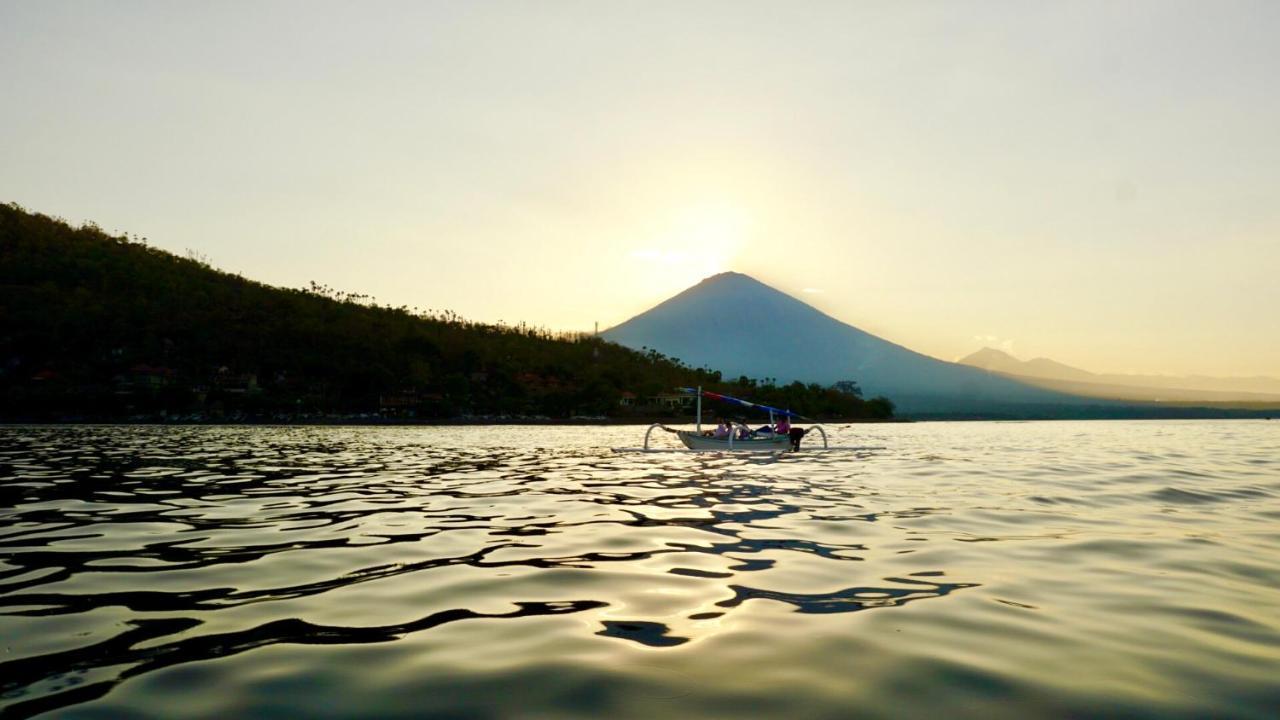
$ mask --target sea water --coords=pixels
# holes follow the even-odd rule
[[[862,449],[773,455],[617,453],[610,448],[641,445],[643,427],[0,427],[0,715],[84,718],[492,718],[1280,717],[1280,422],[1254,421],[931,423],[830,426],[831,444]]]

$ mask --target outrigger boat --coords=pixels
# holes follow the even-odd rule
[[[713,434],[702,430],[702,401],[703,397],[769,413],[769,428],[776,428],[776,418],[782,417],[808,420],[804,417],[791,411],[772,407],[729,396],[703,390],[699,388],[677,388],[680,392],[696,395],[696,424],[694,430],[682,430],[670,428],[661,423],[653,423],[645,433],[644,450],[650,450],[650,435],[654,429],[658,428],[675,434],[688,449],[694,451],[747,452],[782,452],[791,448],[792,443],[789,435],[772,432],[751,431],[743,426],[746,431],[741,437],[733,426],[725,437],[717,437]],[[822,435],[824,449],[828,447],[826,432],[820,425],[812,425],[805,433],[817,431]]]

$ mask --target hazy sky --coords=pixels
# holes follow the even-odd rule
[[[948,360],[990,344],[1099,371],[1280,375],[1280,2],[702,2],[72,2],[0,0],[0,201],[145,237],[166,250],[197,250],[222,268],[293,288],[315,281],[396,304],[455,310],[466,317],[578,329],[616,324],[713,272],[731,269],[754,275],[870,332]]]

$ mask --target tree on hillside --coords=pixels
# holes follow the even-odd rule
[[[796,384],[784,388],[743,377],[728,385],[711,368],[692,368],[653,349],[637,352],[584,333],[557,333],[541,328],[472,322],[450,311],[418,312],[380,305],[370,295],[339,291],[314,281],[307,289],[275,288],[215,269],[197,252],[181,258],[125,236],[110,236],[92,224],[79,227],[11,205],[0,205],[0,363],[0,411],[10,418],[229,417],[293,417],[329,413],[432,417],[471,415],[617,415],[632,412],[619,403],[625,392],[646,399],[683,386],[762,394],[761,402],[786,404],[829,416],[862,417],[880,412],[850,393]]]

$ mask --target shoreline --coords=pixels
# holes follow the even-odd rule
[[[128,425],[132,427],[162,427],[185,428],[215,427],[306,428],[414,428],[491,427],[503,425],[510,427],[634,427],[641,428],[657,423],[676,425],[691,425],[693,421],[665,419],[619,419],[597,420],[575,419],[521,419],[413,420],[336,418],[328,420],[229,420],[89,419],[66,420],[0,419],[0,428],[41,427],[100,427],[104,425]],[[1059,423],[1065,421],[1117,420],[1121,421],[1232,420],[1269,420],[1280,417],[1276,415],[1226,415],[1153,417],[1149,416],[1112,416],[1108,418],[975,418],[971,415],[960,418],[843,418],[816,420],[796,425],[855,425],[933,423]]]
[[[658,423],[677,425],[692,425],[693,420],[666,418],[626,418],[590,419],[513,418],[437,419],[425,420],[338,417],[329,419],[292,420],[267,418],[257,419],[168,420],[161,418],[134,419],[129,418],[73,419],[0,419],[0,426],[21,426],[32,425],[55,426],[131,425],[144,426],[287,426],[291,427],[328,426],[409,427],[419,426],[436,427],[469,426],[646,426]],[[919,422],[913,419],[899,418],[882,419],[860,418],[831,418],[798,423],[800,425],[827,424],[870,424]]]

